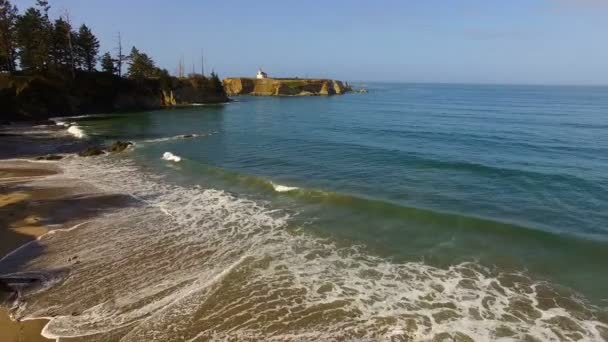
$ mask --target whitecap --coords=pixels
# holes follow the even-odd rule
[[[271,183],[275,191],[280,192],[288,192],[296,190],[300,189],[297,187],[292,187],[278,184],[272,183]]]
[[[86,135],[82,129],[78,126],[76,125],[72,125],[66,130],[75,137],[81,139],[86,137]]]
[[[177,156],[170,152],[165,152],[162,157],[163,160],[171,161],[175,162],[179,162],[181,161],[181,157]]]

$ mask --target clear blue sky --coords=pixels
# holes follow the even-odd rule
[[[103,51],[114,49],[116,32],[121,31],[126,46],[135,45],[152,56],[160,66],[174,72],[182,54],[190,70],[193,61],[200,70],[200,49],[204,47],[208,69],[214,68],[222,77],[253,75],[260,65],[272,76],[322,76],[348,80],[426,82],[579,84],[608,84],[608,0],[397,0],[375,1],[353,0],[310,1],[274,0],[255,1],[153,0],[50,0],[53,17],[69,8],[73,22],[88,24],[99,37]],[[35,0],[12,0],[21,10],[33,4]]]

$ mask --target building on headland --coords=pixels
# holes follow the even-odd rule
[[[264,79],[268,78],[267,73],[265,73],[260,67],[257,72],[256,78],[259,79]]]

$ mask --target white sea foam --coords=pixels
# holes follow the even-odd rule
[[[82,129],[79,126],[75,125],[71,125],[67,130],[70,134],[79,139],[85,138],[86,136],[86,135]]]
[[[297,187],[292,187],[278,184],[272,183],[272,185],[275,191],[280,192],[288,192],[300,189]]]
[[[53,120],[57,126],[69,127],[70,125],[70,124],[64,121],[60,120]]]
[[[576,332],[584,341],[600,341],[599,327],[608,327],[584,310],[573,313],[570,308],[584,305],[565,296],[571,305],[546,304],[548,285],[530,280],[525,274],[495,274],[475,264],[462,264],[443,269],[419,262],[397,263],[369,254],[362,246],[340,247],[334,243],[288,227],[290,216],[279,210],[217,190],[172,185],[152,174],[143,173],[130,161],[74,158],[66,161],[66,176],[73,179],[91,179],[103,190],[112,192],[118,189],[142,201],[145,205],[125,208],[96,219],[90,224],[38,241],[46,253],[28,262],[24,269],[61,269],[70,256],[78,255],[80,264],[70,266],[70,276],[46,296],[40,294],[17,311],[19,317],[53,317],[45,329],[45,336],[83,336],[122,330],[120,341],[210,340],[364,340],[405,340],[424,341],[462,334],[479,341],[499,340],[498,331],[509,332],[501,340],[524,340],[527,335],[543,341],[558,341]],[[567,324],[560,325],[551,320],[565,317]],[[568,331],[569,325],[579,331]]]
[[[163,160],[171,161],[175,162],[179,162],[181,161],[181,157],[177,156],[170,152],[165,152],[162,157]]]

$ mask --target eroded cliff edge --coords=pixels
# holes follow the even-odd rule
[[[56,74],[35,75],[33,76],[0,74],[0,123],[25,120],[40,120],[55,116],[63,116],[124,111],[152,110],[161,108],[203,103],[221,103],[229,101],[219,79],[196,76],[185,78],[170,77],[138,80],[121,77],[107,73],[78,71],[73,78],[68,75]]]
[[[319,96],[340,95],[352,90],[348,83],[344,83],[340,81],[328,79],[270,78],[261,79],[237,77],[235,78],[227,78],[223,80],[224,89],[228,96],[244,95],[267,96]]]

